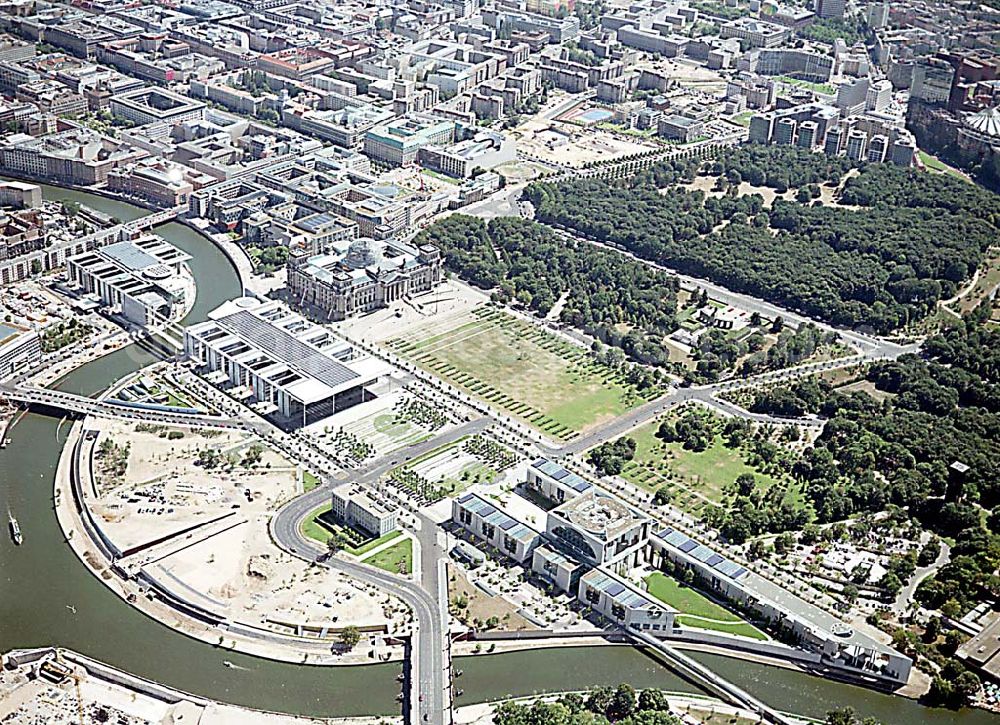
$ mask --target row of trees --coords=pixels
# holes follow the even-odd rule
[[[882,334],[924,317],[979,265],[984,251],[998,235],[997,200],[983,201],[984,190],[955,189],[955,181],[941,175],[918,175],[891,165],[870,165],[845,184],[845,201],[863,208],[808,206],[782,199],[766,212],[760,195],[711,197],[674,187],[665,195],[638,177],[629,185],[594,179],[532,184],[526,191],[540,221],[560,226],[695,276],[706,277],[729,288],[773,301],[814,317],[845,326],[866,326]],[[764,147],[756,151],[765,159],[785,153],[781,147]]]
[[[660,339],[676,328],[676,297],[679,284],[675,277],[614,252],[600,249],[586,243],[567,240],[543,225],[517,218],[496,218],[487,223],[472,216],[454,215],[433,225],[418,236],[418,243],[433,243],[442,250],[448,268],[475,285],[494,292],[494,299],[504,303],[515,301],[541,315],[548,315],[558,300],[565,295],[559,319],[590,334],[605,343],[620,348],[632,359],[646,364],[665,366],[670,355]]]

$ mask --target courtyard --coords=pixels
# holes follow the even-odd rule
[[[653,572],[644,579],[647,593],[678,611],[676,621],[683,626],[716,631],[763,641],[768,638],[765,634],[735,614],[688,586],[680,584],[678,581],[659,572]]]

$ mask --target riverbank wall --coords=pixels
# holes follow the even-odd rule
[[[185,635],[220,648],[281,662],[342,667],[364,666],[371,663],[360,654],[355,657],[335,654],[334,641],[288,635],[263,629],[250,623],[235,621],[220,613],[210,611],[143,572],[134,577],[115,563],[122,553],[110,538],[106,536],[87,506],[84,493],[85,479],[89,481],[93,441],[87,441],[86,419],[75,421],[63,448],[56,471],[54,500],[58,522],[74,554],[98,580],[143,614]],[[402,654],[396,654],[383,662],[399,661]]]

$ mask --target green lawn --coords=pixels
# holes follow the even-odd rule
[[[400,536],[404,533],[400,530],[396,530],[379,537],[357,547],[351,547],[345,548],[345,551],[355,556],[360,556],[383,544],[393,540]]]
[[[776,80],[795,86],[810,90],[814,92],[829,95],[833,94],[836,90],[831,84],[816,83],[797,79],[786,76],[778,76]]]
[[[921,150],[918,150],[918,155],[920,159],[927,168],[936,171],[949,174],[967,181],[967,179],[961,172],[939,160],[939,159]]]
[[[699,452],[685,449],[682,443],[666,443],[657,438],[655,434],[662,419],[655,420],[627,434],[636,441],[636,453],[634,459],[625,464],[621,475],[628,481],[649,491],[665,488],[672,494],[674,505],[694,515],[701,515],[707,507],[723,505],[731,498],[727,488],[742,474],[754,474],[758,490],[765,491],[776,485],[785,488],[784,500],[795,506],[806,505],[801,484],[790,479],[762,472],[745,461],[749,454],[739,448],[728,448],[722,435],[722,418],[703,412],[714,420],[717,433],[706,450]],[[677,412],[666,417],[672,421],[684,413]]]
[[[321,516],[329,512],[331,508],[331,504],[327,503],[313,510],[303,521],[300,527],[303,535],[320,543],[326,545],[327,541],[333,536],[333,531],[321,522]]]
[[[686,450],[681,443],[665,443],[655,436],[660,421],[653,421],[627,435],[636,441],[637,447],[635,457],[622,473],[626,479],[649,490],[654,490],[668,481],[666,474],[671,471],[682,480],[686,487],[701,494],[715,502],[721,502],[723,487],[734,482],[739,475],[746,473],[754,474],[760,486],[766,488],[778,482],[774,478],[760,473],[744,462],[741,450],[727,448],[721,435],[716,435],[711,444],[705,451],[697,452]]]
[[[424,168],[420,171],[428,176],[453,185],[460,185],[460,180],[446,174],[429,169]]]
[[[743,127],[749,127],[751,119],[753,115],[753,111],[748,111],[739,114],[733,117],[732,121]]]
[[[412,571],[413,565],[412,540],[408,538],[367,558],[362,562],[375,566],[391,573],[408,574]]]
[[[694,589],[680,584],[675,580],[659,572],[654,572],[646,578],[647,592],[678,611],[682,616],[677,617],[678,623],[691,627],[714,630],[761,640],[767,639],[764,634],[732,612],[717,604]]]
[[[693,628],[711,630],[744,637],[761,641],[767,641],[767,636],[762,632],[747,622],[727,623],[710,620],[704,620],[696,617],[684,616],[679,616],[675,619],[679,624]]]
[[[319,477],[309,471],[303,471],[303,483],[304,491],[308,492],[317,487],[320,483]]]
[[[434,329],[424,337],[398,338],[387,343],[390,348],[434,374],[520,419],[554,438],[570,440],[583,431],[617,416],[655,396],[655,391],[639,392],[622,379],[618,373],[592,359],[588,352],[537,327],[491,307],[479,307],[472,314],[471,319],[446,330]]]
[[[360,537],[358,533],[344,528],[336,523],[330,514],[331,504],[328,503],[312,511],[303,521],[301,527],[303,535],[325,546],[329,540],[339,531],[344,531],[351,541],[358,542]],[[350,545],[343,547],[345,552],[355,556],[360,556],[377,547],[402,535],[402,531],[396,530],[378,538],[366,540],[354,546]]]

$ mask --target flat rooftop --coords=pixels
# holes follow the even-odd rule
[[[268,322],[245,310],[240,310],[215,320],[222,326],[228,329],[253,346],[271,353],[287,365],[332,388],[338,388],[360,376],[348,367],[314,347],[300,340],[288,332]]]
[[[769,603],[818,630],[835,636],[846,645],[854,645],[886,654],[900,655],[897,651],[851,626],[839,618],[812,604],[786,589],[728,559],[671,527],[658,531],[654,536],[714,569],[719,576],[736,582],[739,587],[760,601]]]
[[[628,582],[600,568],[596,568],[583,575],[582,581],[601,591],[616,603],[631,609],[652,609],[665,611],[677,611],[658,600],[655,600],[639,590]]]
[[[644,520],[645,518],[613,496],[596,488],[592,488],[579,496],[570,500],[549,512],[604,540],[610,540]]]
[[[0,345],[1,345],[11,340],[26,330],[22,328],[3,323],[0,323]]]
[[[505,534],[525,543],[529,543],[540,536],[539,532],[518,521],[477,494],[473,493],[468,493],[457,500],[463,507],[481,517],[485,522],[493,525],[503,530]]]
[[[557,463],[545,458],[539,458],[531,463],[531,468],[555,480],[561,485],[565,486],[579,493],[582,493],[595,487],[591,483]]]

